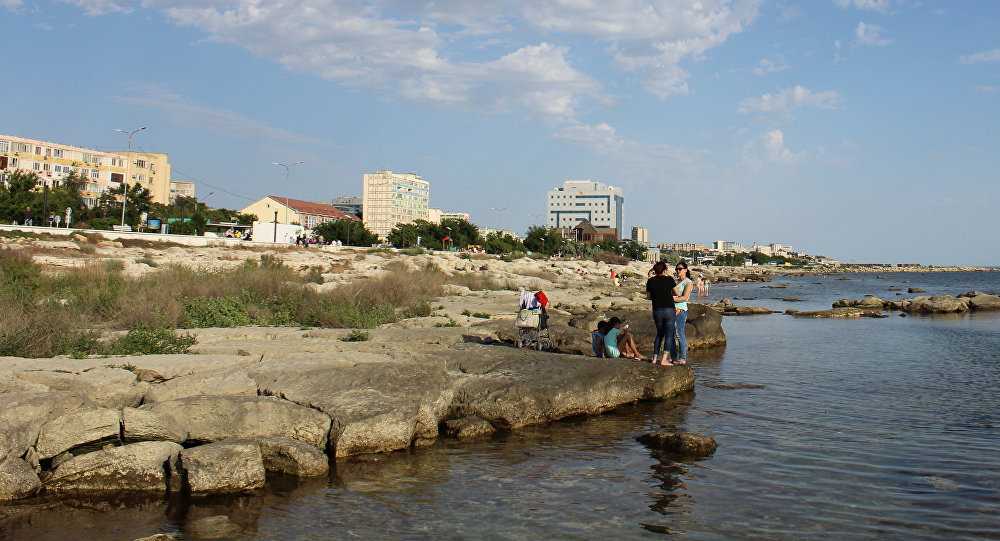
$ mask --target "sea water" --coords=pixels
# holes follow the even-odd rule
[[[624,406],[611,412],[528,428],[471,443],[445,439],[430,448],[392,454],[371,462],[341,463],[328,480],[269,479],[269,489],[254,495],[202,500],[88,503],[41,513],[0,528],[1,537],[42,539],[72,536],[127,539],[159,532],[182,532],[198,518],[223,514],[239,526],[241,539],[642,539],[674,534],[693,539],[1000,539],[1000,313],[851,319],[808,319],[779,314],[724,318],[728,346],[690,352],[690,362],[698,377],[694,391],[671,401]],[[1000,293],[1000,273],[905,273],[777,278],[771,283],[715,284],[710,298],[740,298],[735,303],[804,310],[827,309],[834,300],[873,294],[884,299],[913,297],[905,288],[918,287],[930,294],[956,294],[972,290]],[[714,456],[699,460],[675,460],[638,444],[636,435],[663,428],[712,435],[720,445]]]

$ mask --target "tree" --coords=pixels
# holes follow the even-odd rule
[[[648,249],[645,245],[634,240],[629,240],[620,244],[621,254],[633,260],[644,260]]]
[[[440,236],[438,240],[442,239],[446,236],[451,237],[453,246],[464,248],[470,245],[482,245],[484,240],[481,235],[478,228],[473,224],[465,220],[456,218],[443,219],[440,225],[440,230],[436,233]]]
[[[525,245],[519,240],[508,234],[503,234],[497,231],[493,231],[487,235],[484,244],[484,249],[487,253],[496,254],[506,254],[516,251],[525,252]]]
[[[531,226],[528,230],[523,244],[529,250],[542,253],[549,256],[557,254],[561,252],[565,249],[567,241],[553,228],[548,228],[541,226]]]
[[[322,236],[325,241],[329,241],[340,240],[344,245],[359,246],[370,246],[379,242],[378,236],[366,228],[360,220],[338,219],[333,221],[325,222],[313,228],[313,233]]]
[[[21,223],[24,219],[26,206],[31,206],[35,213],[35,224],[40,226],[42,217],[41,206],[42,194],[35,191],[38,184],[38,176],[35,172],[14,171],[8,174],[6,183],[0,191],[0,211],[4,223],[16,222]]]
[[[660,255],[660,260],[670,265],[674,265],[682,260],[682,256],[678,251],[674,250],[661,250]]]

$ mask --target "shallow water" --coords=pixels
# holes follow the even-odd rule
[[[691,539],[1000,539],[1000,313],[974,315],[846,320],[796,319],[782,314],[724,319],[727,347],[692,352],[690,357],[699,379],[694,393],[669,402],[625,406],[610,413],[526,429],[471,444],[444,439],[431,448],[390,455],[375,462],[341,464],[331,478],[317,481],[274,480],[267,491],[250,496],[194,501],[123,503],[119,510],[102,505],[69,513],[64,509],[36,513],[28,520],[0,527],[0,537],[42,539],[63,537],[122,538],[182,530],[196,517],[225,514],[242,526],[244,537],[257,539],[418,538],[453,539],[630,539],[677,533]],[[929,294],[1000,290],[1000,273],[893,275],[890,281],[866,275],[777,279],[771,285],[788,282],[788,289],[767,289],[758,284],[713,287],[713,297],[758,297],[741,303],[820,310],[839,298],[856,298],[892,287],[921,287]],[[638,444],[634,436],[662,426],[714,436],[721,446],[712,458],[677,463]],[[765,297],[798,297],[804,301],[792,303]]]

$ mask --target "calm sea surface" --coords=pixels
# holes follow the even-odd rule
[[[125,502],[121,509],[35,514],[31,521],[0,531],[0,536],[39,539],[60,537],[125,538],[182,530],[194,518],[223,514],[242,526],[246,539],[635,539],[674,534],[688,539],[1000,539],[1000,314],[848,320],[800,319],[778,314],[724,319],[729,345],[689,355],[699,378],[694,392],[675,401],[623,407],[607,414],[534,427],[473,444],[443,440],[432,448],[391,455],[377,462],[342,465],[330,479],[302,483],[277,479],[264,494],[199,502]],[[749,298],[734,302],[774,308],[823,309],[839,298],[896,297],[889,287],[919,287],[931,294],[956,294],[971,290],[1000,293],[1000,272],[872,275],[780,278],[769,284],[720,284],[712,287],[712,298]],[[636,435],[664,426],[714,436],[720,444],[715,456],[701,461],[673,462],[635,442]],[[785,289],[762,288],[786,283]]]

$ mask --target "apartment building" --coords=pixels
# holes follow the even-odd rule
[[[622,231],[624,197],[620,188],[588,180],[566,180],[562,186],[547,192],[547,225],[552,228],[572,228],[586,220],[596,228],[612,228],[620,235]]]
[[[698,251],[702,252],[706,251],[705,245],[702,243],[661,243],[656,246],[662,250],[670,250],[683,253],[693,251]]]
[[[343,196],[333,198],[331,203],[333,207],[347,214],[354,215],[361,215],[363,211],[363,202],[361,197],[355,196]]]
[[[645,244],[649,244],[648,237],[648,228],[639,226],[633,226],[631,233],[631,240],[641,243]]]
[[[455,219],[470,222],[470,213],[450,212],[432,208],[428,210],[428,221],[439,224],[444,220],[448,220]]]
[[[414,173],[394,173],[388,170],[383,170],[370,174],[363,174],[363,218],[365,226],[375,234],[384,239],[397,224],[412,222],[419,219],[429,220],[429,182],[422,180],[420,176]]]
[[[328,204],[305,201],[269,195],[242,209],[239,213],[257,216],[258,221],[267,222],[275,222],[283,224],[298,224],[306,228],[311,229],[323,223],[340,219],[350,219],[357,220],[356,216],[347,214]]]
[[[93,206],[104,192],[111,188],[118,188],[127,177],[129,186],[141,185],[151,192],[153,203],[170,204],[170,164],[167,154],[138,151],[107,152],[50,142],[0,134],[0,181],[6,181],[6,175],[14,171],[35,172],[39,178],[39,186],[59,186],[63,178],[73,172],[84,179],[83,197],[87,206]]]
[[[170,180],[169,199],[170,204],[174,204],[179,197],[191,198],[195,198],[195,183],[188,181],[178,181]]]

